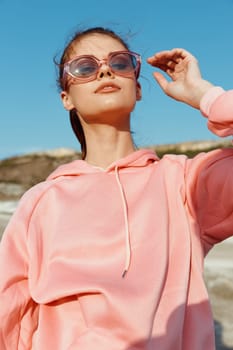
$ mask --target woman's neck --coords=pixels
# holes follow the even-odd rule
[[[109,125],[105,125],[97,125],[94,127],[85,127],[85,134],[87,150],[87,154],[85,159],[88,163],[102,168],[106,168],[115,161],[121,158],[126,156],[134,151],[135,147],[133,142],[129,128],[123,128],[119,129]]]

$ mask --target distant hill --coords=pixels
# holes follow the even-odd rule
[[[0,161],[0,200],[6,200],[17,199],[29,188],[36,184],[46,179],[48,175],[60,165],[81,158],[81,153],[71,149],[66,149],[62,148],[53,150],[41,152],[32,153],[5,159]],[[176,154],[185,154],[191,157],[195,156],[197,153],[204,152],[223,147],[232,147],[232,144],[230,140],[221,140],[219,141],[205,141],[189,142],[174,144],[156,145],[148,147],[155,150],[159,157],[161,157],[165,154],[169,153]]]

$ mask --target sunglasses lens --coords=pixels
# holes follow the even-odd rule
[[[69,74],[73,77],[79,79],[84,82],[89,81],[95,79],[100,68],[103,62],[109,66],[112,71],[119,75],[124,76],[130,76],[135,73],[137,79],[139,74],[140,68],[140,56],[134,53],[126,51],[117,51],[119,52],[110,53],[108,59],[99,60],[93,56],[86,55],[77,57],[70,61],[65,65],[64,72]]]
[[[129,53],[118,53],[120,54],[116,54],[112,55],[112,56],[109,63],[112,70],[119,73],[130,73],[134,72],[137,66],[137,61],[135,56]]]
[[[98,65],[96,61],[92,58],[84,57],[86,58],[79,58],[71,62],[69,69],[72,75],[78,78],[85,78],[93,75],[97,72],[98,68]]]

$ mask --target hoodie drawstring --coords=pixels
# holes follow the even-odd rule
[[[125,195],[122,184],[121,184],[118,171],[118,167],[116,165],[115,169],[115,173],[116,179],[120,192],[123,205],[124,218],[125,224],[125,236],[126,250],[125,265],[124,270],[122,276],[122,278],[124,278],[129,268],[131,260],[131,250],[130,237],[129,226],[128,215],[127,204]]]

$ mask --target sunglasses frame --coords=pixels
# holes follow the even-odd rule
[[[128,73],[122,72],[121,74],[110,67],[109,62],[113,56],[120,54],[126,54],[124,53],[131,55],[135,58],[136,58],[136,66],[133,71],[137,80],[138,78],[140,73],[141,63],[141,56],[137,53],[131,51],[125,50],[120,50],[122,51],[118,51],[110,52],[108,55],[106,59],[99,60],[99,59],[92,55],[86,55],[76,56],[71,59],[64,64],[63,73],[63,79],[67,75],[80,82],[88,82],[96,79],[97,76],[100,68],[103,64],[107,64],[113,73],[117,75],[125,77],[129,77],[132,76],[132,72]],[[71,73],[70,70],[70,66],[74,60],[81,59],[82,58],[90,58],[94,59],[98,66],[97,70],[94,74],[87,77],[78,77]]]

